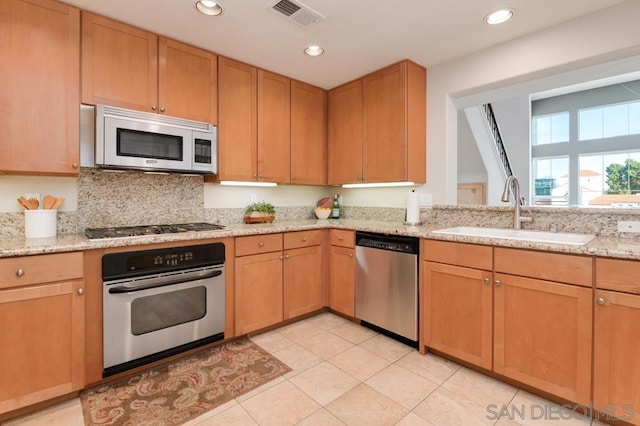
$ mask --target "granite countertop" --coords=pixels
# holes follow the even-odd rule
[[[203,239],[230,237],[318,229],[332,228],[365,231],[412,236],[431,239],[547,251],[553,252],[611,257],[640,260],[640,238],[596,237],[588,244],[583,246],[492,238],[442,234],[435,234],[430,231],[445,228],[440,225],[427,224],[411,226],[398,222],[348,219],[332,220],[309,220],[279,221],[269,224],[243,224],[229,225],[223,230],[191,232],[94,240],[90,240],[82,234],[63,234],[48,239],[0,238],[0,258],[7,257],[119,247],[180,241],[193,241]]]

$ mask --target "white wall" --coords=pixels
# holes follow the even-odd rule
[[[567,85],[576,82],[569,79],[563,81],[564,73],[575,71],[598,64],[630,58],[616,63],[616,67],[604,66],[598,69],[604,76],[613,72],[622,73],[637,70],[637,58],[640,53],[640,26],[636,23],[640,12],[640,1],[628,1],[612,7],[476,53],[428,69],[427,162],[428,182],[421,190],[433,194],[434,204],[454,204],[456,197],[457,162],[457,108],[468,106],[513,97],[514,93],[508,89],[516,87],[522,91],[529,81],[544,80],[550,90],[554,84]],[[554,82],[543,79],[560,74]]]
[[[28,193],[39,193],[42,198],[48,194],[58,197],[65,197],[65,201],[59,210],[62,211],[77,211],[77,179],[72,177],[52,177],[30,176],[16,176],[0,175],[0,213],[5,212],[22,212],[23,210],[17,203],[17,198]]]
[[[238,208],[245,207],[251,203],[252,194],[254,195],[258,202],[264,201],[269,202],[276,206],[282,207],[289,206],[313,206],[321,198],[328,196],[329,192],[326,187],[310,186],[298,186],[280,185],[276,187],[246,187],[224,186],[213,184],[204,184],[204,208]]]

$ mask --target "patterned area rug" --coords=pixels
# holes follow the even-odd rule
[[[86,425],[179,425],[290,371],[288,367],[246,338],[243,338],[187,356],[174,361],[104,385],[84,391],[81,395],[82,406]]]

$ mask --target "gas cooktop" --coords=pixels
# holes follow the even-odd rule
[[[224,226],[218,224],[204,223],[186,223],[182,224],[143,225],[143,226],[97,228],[89,228],[85,229],[85,235],[90,239],[100,239],[151,235],[186,232],[193,231],[200,231],[219,230],[224,229]]]

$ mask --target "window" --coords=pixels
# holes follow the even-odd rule
[[[534,159],[532,163],[533,167],[534,190],[533,205],[554,205],[556,206],[569,204],[569,188],[568,184],[569,180],[569,157],[558,157],[556,158],[546,158],[542,159],[538,158]]]
[[[579,123],[579,140],[583,141],[636,134],[640,134],[640,101],[632,102],[580,109],[578,113]]]
[[[531,105],[531,180],[530,185],[531,203],[537,205],[572,205],[640,208],[640,80],[587,90],[533,101]]]
[[[565,112],[561,113],[544,116],[534,117],[532,123],[533,145],[540,145],[553,143],[568,142],[569,140],[569,112]]]

